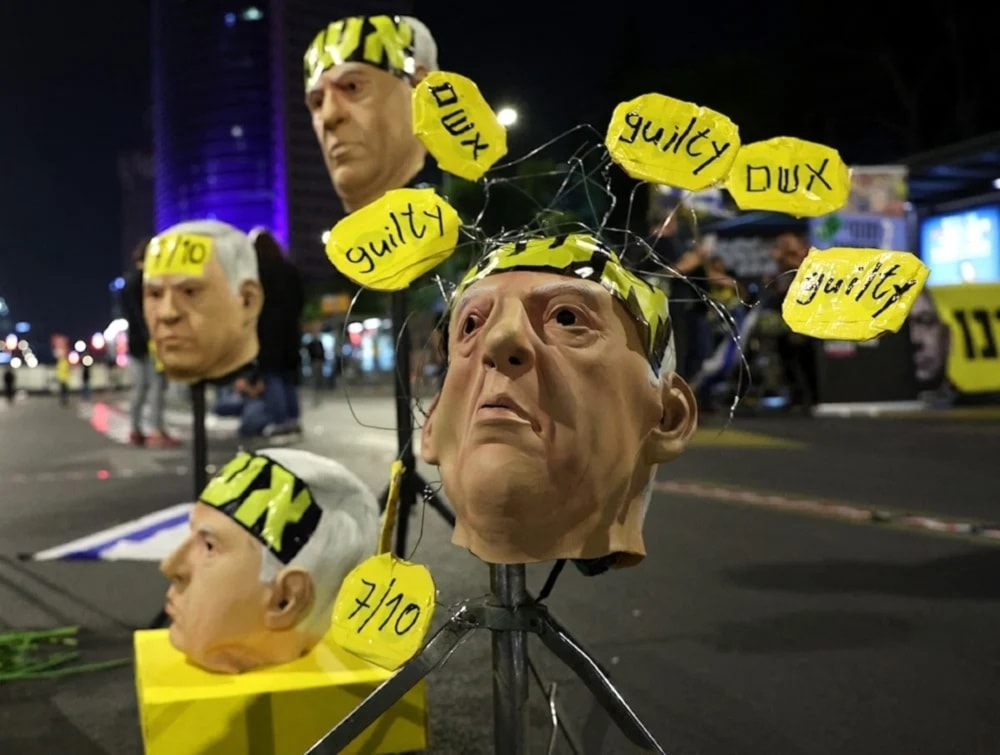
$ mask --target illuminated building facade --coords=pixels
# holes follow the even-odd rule
[[[323,251],[322,236],[343,214],[322,160],[304,103],[301,57],[314,36],[329,21],[349,14],[412,13],[412,2],[345,2],[318,0],[153,0],[152,27],[155,200],[155,231],[182,221],[201,218],[219,219],[247,231],[256,226],[267,226],[289,250],[291,259],[308,278],[325,278],[335,274]]]

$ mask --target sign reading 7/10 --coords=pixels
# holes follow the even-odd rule
[[[377,631],[382,632],[388,628],[400,637],[412,629],[420,616],[421,609],[415,602],[409,602],[399,611],[403,601],[407,599],[403,592],[396,589],[396,579],[392,578],[382,589],[375,582],[364,579],[359,580],[367,591],[363,598],[354,597],[356,607],[347,619],[353,619],[364,610],[365,614],[354,630],[360,634],[376,616],[381,614],[383,618],[377,625]],[[377,589],[380,593],[374,605],[370,602]]]
[[[211,237],[202,235],[173,233],[155,237],[148,245],[144,260],[144,277],[171,275],[201,277],[212,252],[213,242]]]
[[[332,632],[334,641],[352,654],[390,670],[397,668],[420,650],[430,626],[435,604],[436,590],[429,571],[425,566],[400,560],[390,553],[381,553],[366,560],[348,574],[338,594],[333,611]]]

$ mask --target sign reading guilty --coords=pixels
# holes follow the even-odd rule
[[[816,217],[839,210],[847,203],[850,187],[849,170],[836,150],[828,146],[790,137],[778,137],[744,145],[738,151],[726,181],[726,187],[741,210],[763,210],[787,213],[799,217]]]
[[[783,318],[793,331],[816,338],[858,341],[868,340],[886,332],[895,332],[899,330],[927,279],[930,270],[915,256],[906,252],[853,248],[833,248],[825,250],[812,249],[799,269],[787,292],[782,308]]]
[[[724,115],[704,107],[656,93],[650,93],[620,104],[615,109],[606,134],[605,144],[612,158],[634,179],[669,185],[692,191],[699,191],[722,182],[729,172],[740,146],[738,127]]]
[[[456,246],[461,222],[457,212],[432,189],[403,188],[389,191],[378,200],[347,216],[333,227],[326,244],[327,256],[339,272],[359,286],[378,291],[400,291],[450,256]]]
[[[412,99],[414,132],[437,162],[441,169],[470,181],[476,181],[507,152],[506,131],[472,80],[458,74],[441,71],[435,71],[428,74],[413,90]]]

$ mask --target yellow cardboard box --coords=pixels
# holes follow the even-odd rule
[[[236,675],[214,674],[195,667],[170,645],[167,628],[134,632],[136,685],[145,755],[301,755],[363,700],[372,689],[394,674],[350,655],[327,638],[307,656],[287,664]],[[420,683],[353,742],[347,753],[399,753],[427,748],[427,707],[425,683]]]

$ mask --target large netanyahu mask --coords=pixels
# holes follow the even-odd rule
[[[489,563],[526,563],[560,559],[605,559],[620,567],[636,563],[646,554],[641,533],[656,465],[680,454],[696,425],[696,409],[689,387],[673,373],[675,362],[665,295],[625,269],[616,254],[592,237],[580,234],[516,242],[495,249],[464,277],[451,300],[447,334],[448,372],[422,432],[423,458],[439,466],[445,492],[455,507],[457,521],[452,541]]]
[[[143,310],[155,352],[170,380],[194,382],[225,377],[252,361],[258,354],[257,321],[263,301],[255,249],[246,234],[225,223],[205,220],[180,223],[155,236],[147,247],[143,262]]]
[[[329,630],[335,598],[347,573],[375,551],[378,535],[378,502],[364,483],[340,463],[298,449],[267,449],[255,453],[239,453],[208,483],[191,512],[189,536],[160,565],[171,584],[166,597],[166,611],[172,621],[169,631],[170,642],[194,664],[212,672],[235,673],[291,661],[309,652]]]

